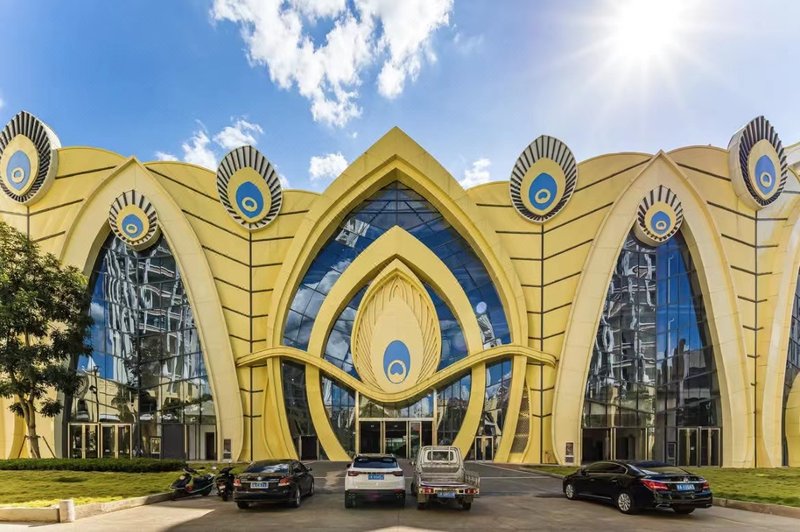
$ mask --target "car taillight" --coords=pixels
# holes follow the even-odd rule
[[[280,486],[286,486],[290,485],[290,478],[288,477],[285,477],[281,478],[278,484]]]
[[[710,488],[709,482],[705,480],[704,480],[702,485],[702,489],[705,490],[709,490]]]
[[[233,484],[235,487],[241,487],[241,482],[239,478],[235,478]]]
[[[349,470],[347,474],[347,475],[352,477],[354,476],[358,476],[360,473],[357,471],[355,471]]]
[[[401,477],[405,475],[404,474],[402,471],[394,471],[393,474],[395,476]]]
[[[670,490],[666,483],[654,480],[642,479],[641,481],[642,485],[651,490]]]

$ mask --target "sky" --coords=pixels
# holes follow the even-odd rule
[[[30,0],[0,0],[0,24],[4,38],[0,72],[0,124],[24,109],[38,116],[56,132],[63,146],[96,146],[145,160],[179,159],[214,169],[226,152],[243,143],[253,144],[278,168],[286,187],[321,191],[347,166],[393,126],[402,128],[466,186],[507,178],[519,153],[540,134],[554,135],[569,145],[579,162],[608,152],[653,152],[698,144],[726,147],[735,130],[762,113],[773,123],[785,145],[800,141],[800,100],[797,96],[800,2],[771,0],[468,0],[142,0],[134,2]]]

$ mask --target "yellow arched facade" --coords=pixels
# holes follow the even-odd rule
[[[50,170],[27,177],[0,151],[0,219],[26,233],[43,248],[92,276],[110,241],[122,238],[133,255],[160,241],[174,255],[207,376],[207,395],[183,408],[214,408],[201,425],[202,454],[187,452],[187,457],[241,460],[290,456],[344,460],[354,452],[391,452],[408,457],[422,443],[451,442],[476,459],[521,463],[579,463],[589,458],[587,386],[598,366],[599,328],[607,323],[608,296],[630,238],[652,250],[677,237],[683,244],[702,318],[706,362],[715,368],[714,391],[718,406],[713,427],[679,426],[674,448],[666,446],[667,459],[741,467],[800,464],[800,382],[785,384],[800,259],[800,183],[773,139],[761,139],[753,164],[738,157],[759,141],[737,132],[728,149],[692,146],[668,152],[609,154],[579,163],[559,140],[540,136],[518,158],[509,179],[465,189],[436,161],[401,130],[394,128],[359,157],[321,193],[281,189],[271,165],[253,147],[228,155],[217,172],[179,162],[143,162],[98,149],[51,146],[28,148],[30,157],[49,157]],[[615,457],[652,458],[662,436],[642,425],[644,455],[623,456],[630,426],[590,427],[608,440],[597,445]],[[74,413],[38,423],[55,455],[71,454]],[[24,425],[4,410],[0,429],[0,451],[5,457],[24,455]],[[421,216],[419,227],[355,216],[394,197],[391,217]],[[164,449],[176,433],[160,409],[161,424],[150,449]],[[700,438],[705,458],[682,456],[681,438]],[[122,423],[119,413],[79,423],[104,427]],[[340,266],[327,257],[333,245],[346,260]],[[771,163],[778,186],[763,172]],[[114,452],[134,452],[117,441]],[[134,426],[144,407],[133,410]]]

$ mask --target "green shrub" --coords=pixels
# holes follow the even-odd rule
[[[186,465],[185,461],[179,460],[164,460],[145,458],[136,458],[132,459],[22,459],[0,460],[0,470],[58,470],[81,471],[105,471],[139,473],[177,471]]]

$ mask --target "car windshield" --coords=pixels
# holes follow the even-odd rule
[[[361,456],[356,458],[354,461],[354,467],[374,469],[388,469],[397,467],[397,462],[395,458],[391,457],[365,457]]]
[[[245,473],[265,473],[284,474],[288,473],[288,464],[284,463],[275,464],[275,463],[270,464],[256,463],[250,465],[245,471]]]

